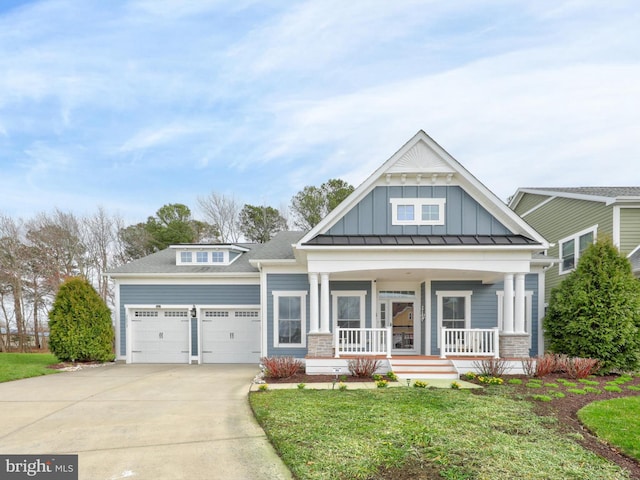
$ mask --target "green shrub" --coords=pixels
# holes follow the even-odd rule
[[[640,367],[640,283],[633,276],[629,260],[617,250],[610,239],[599,239],[595,244],[589,246],[581,257],[577,267],[557,288],[553,289],[544,323],[545,335],[551,351],[574,357],[598,359],[603,372],[607,373],[615,370],[632,371]]]
[[[49,347],[52,353],[61,361],[112,361],[115,357],[113,350],[114,334],[110,310],[95,290],[86,279],[77,277],[66,280],[60,287],[49,315]]]
[[[571,388],[567,389],[567,392],[579,395],[584,395],[588,393],[586,390],[575,388]]]
[[[629,390],[636,391],[640,391],[640,386],[636,386],[632,385],[631,386],[627,386],[628,391]]]
[[[396,374],[392,371],[388,371],[386,374],[387,379],[390,381],[398,381],[398,378]]]
[[[535,389],[542,388],[542,384],[541,383],[529,382],[526,385],[525,383],[525,387]]]
[[[545,402],[549,402],[552,401],[552,397],[551,397],[547,395],[533,395],[532,398],[537,401]]]
[[[598,394],[602,393],[600,389],[591,386],[587,386],[583,388],[585,392]]]
[[[551,388],[559,388],[559,385],[555,383],[546,383],[545,382],[544,387]]]
[[[606,385],[604,388],[604,390],[611,392],[622,392],[622,390],[619,386],[615,385]]]
[[[386,388],[388,385],[388,380],[382,379],[381,380],[377,380],[375,383],[378,389],[379,388]]]
[[[426,388],[428,385],[428,383],[424,381],[420,380],[416,380],[413,385],[413,387],[418,388]]]
[[[507,383],[513,385],[520,385],[523,383],[522,380],[523,379],[515,378],[511,378],[513,379],[509,379]]]
[[[565,398],[566,395],[563,392],[559,391],[552,391],[554,392],[550,392],[550,395],[556,398]]]

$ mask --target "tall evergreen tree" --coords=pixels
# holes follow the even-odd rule
[[[61,285],[52,308],[49,314],[49,327],[50,331],[49,346],[53,354],[61,361],[110,361],[114,359],[113,346],[114,333],[112,325],[110,310],[96,291],[86,279],[75,277],[67,280]]]
[[[607,372],[617,370],[628,371],[637,369],[640,365],[640,282],[633,276],[630,263],[627,258],[621,255],[610,239],[601,239],[589,247],[581,257],[576,269],[556,288],[552,291],[549,305],[544,322],[545,335],[551,351],[572,356],[596,358],[601,361],[602,371]]]

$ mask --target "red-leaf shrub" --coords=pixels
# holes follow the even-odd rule
[[[265,378],[287,378],[292,376],[299,372],[302,368],[303,364],[301,360],[290,356],[281,356],[279,357],[263,357],[260,361],[264,368],[264,374]]]
[[[596,373],[599,369],[599,363],[598,359],[574,357],[575,358],[567,358],[565,365],[566,365],[566,373],[570,378],[577,379],[587,378],[588,376]]]
[[[379,367],[380,362],[374,358],[364,357],[356,357],[358,358],[348,360],[348,367],[349,371],[353,376],[358,377],[371,377]]]
[[[543,377],[552,373],[556,370],[556,356],[552,354],[544,354],[546,355],[536,357],[535,377]]]

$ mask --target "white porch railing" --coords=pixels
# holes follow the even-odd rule
[[[342,355],[384,355],[388,358],[391,358],[392,337],[391,332],[391,327],[385,328],[343,328],[337,327],[334,337],[335,343],[335,358],[338,358]]]
[[[444,359],[447,355],[464,356],[492,356],[499,359],[499,328],[483,329],[455,329],[442,327],[440,338],[440,357]]]

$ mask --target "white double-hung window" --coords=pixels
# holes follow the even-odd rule
[[[334,326],[342,328],[364,328],[365,306],[366,291],[334,291],[331,293],[333,299],[332,304],[332,308],[334,320]]]
[[[390,198],[392,214],[392,225],[444,225],[445,221],[445,209],[446,199],[442,198]]]
[[[588,247],[589,245],[593,244],[596,238],[597,225],[579,232],[569,237],[559,240],[559,250],[561,258],[562,259],[559,266],[559,273],[564,274],[570,272],[576,267],[580,257]]]
[[[273,304],[275,325],[274,326],[274,345],[277,347],[304,347],[306,344],[306,291],[273,291]]]

